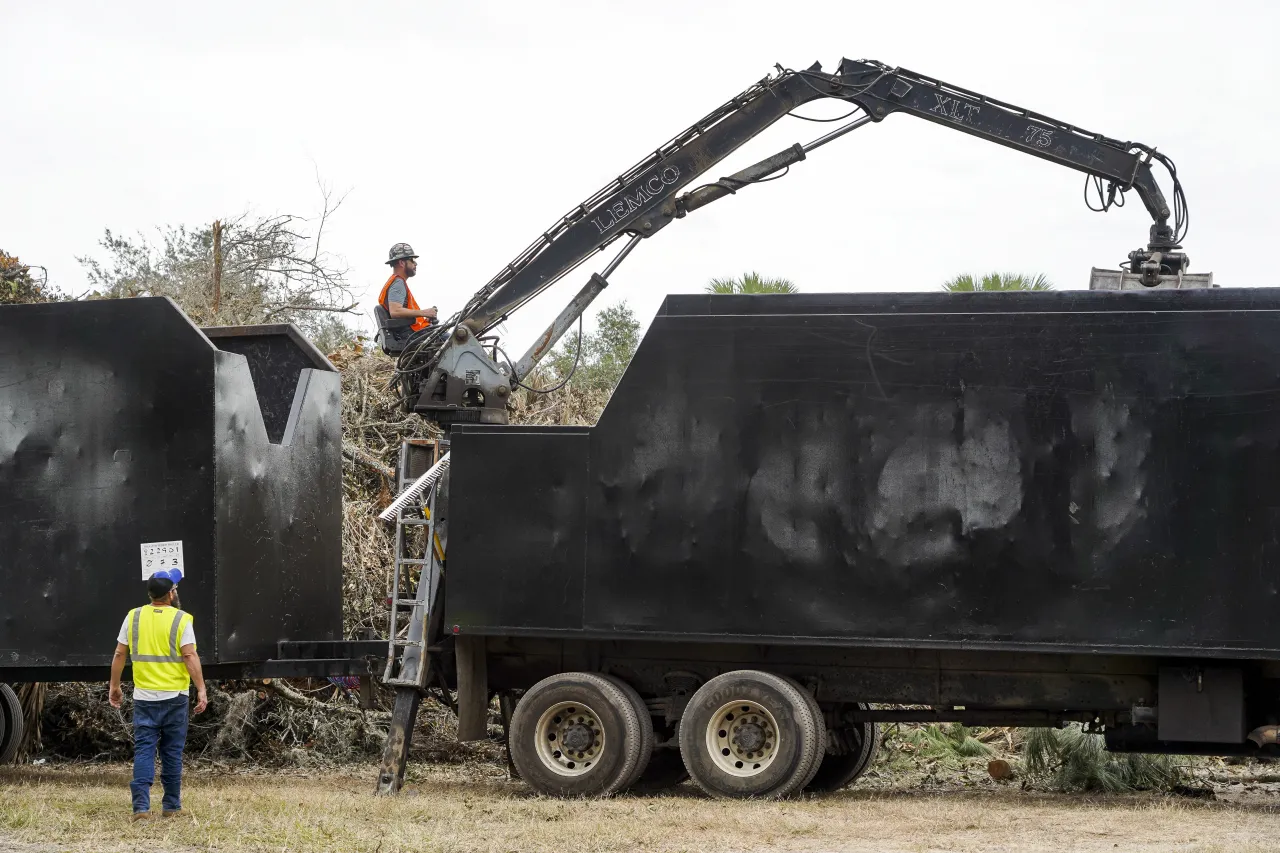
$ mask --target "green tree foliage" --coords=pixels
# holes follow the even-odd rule
[[[596,331],[583,335],[580,355],[575,371],[574,364],[578,348],[576,333],[568,333],[549,358],[542,381],[548,386],[558,385],[573,373],[567,385],[578,390],[611,392],[617,386],[639,343],[640,324],[631,308],[624,301],[601,310],[596,319]]]
[[[1044,274],[1033,275],[1004,273],[989,273],[977,278],[969,274],[958,275],[941,285],[943,289],[949,292],[997,291],[1041,291],[1052,290],[1053,286]]]
[[[596,423],[638,346],[640,325],[631,309],[624,302],[602,310],[598,316],[595,331],[583,335],[580,356],[577,333],[571,331],[531,375],[525,378],[512,399],[512,422],[522,424],[590,425]]]
[[[712,279],[705,288],[706,292],[718,294],[783,294],[799,292],[797,287],[790,279],[765,277],[753,271],[736,278],[720,278]]]
[[[25,265],[15,256],[0,251],[0,304],[20,304],[37,303],[57,300],[61,296],[47,285],[47,277],[40,279],[32,275],[31,267]]]
[[[327,353],[353,340],[355,334],[341,319],[358,308],[346,279],[347,270],[340,260],[322,250],[321,240],[328,217],[337,209],[326,193],[323,213],[313,220],[291,215],[256,217],[245,214],[221,223],[221,272],[215,289],[214,226],[163,226],[152,240],[140,234],[135,240],[106,230],[99,244],[105,257],[79,257],[94,290],[89,298],[170,297],[198,326],[294,323]]]

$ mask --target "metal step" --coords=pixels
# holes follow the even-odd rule
[[[430,559],[404,558],[397,558],[396,563],[399,565],[425,565],[429,563]]]

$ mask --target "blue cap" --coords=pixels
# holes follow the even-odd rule
[[[181,570],[175,569],[157,571],[152,574],[150,579],[165,579],[169,580],[176,585],[181,581],[183,576]]]

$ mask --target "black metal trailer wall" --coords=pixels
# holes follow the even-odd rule
[[[99,666],[109,663],[117,630],[126,611],[144,600],[140,544],[181,539],[186,577],[181,587],[183,607],[196,616],[197,640],[206,664],[275,658],[279,639],[337,640],[341,635],[340,378],[331,365],[290,326],[200,331],[167,299],[154,298],[0,307],[0,674],[5,668]]]
[[[339,373],[291,326],[253,326],[203,330],[220,350],[214,393],[217,549],[218,661],[258,661],[276,657],[278,640],[336,640],[342,637],[341,494],[341,394]]]
[[[1280,293],[1270,290],[668,297],[596,428],[454,427],[448,617],[463,632],[518,635],[665,638],[1267,657],[1280,657],[1280,626],[1273,617],[1280,591]]]

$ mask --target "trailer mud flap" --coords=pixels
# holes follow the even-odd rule
[[[1199,666],[1161,667],[1159,672],[1158,721],[1158,740],[1218,743],[1242,743],[1246,736],[1243,673],[1239,668]]]
[[[485,637],[474,635],[460,635],[455,638],[455,652],[457,672],[457,703],[458,731],[457,738],[459,742],[481,740],[487,737],[488,704],[487,663]]]

